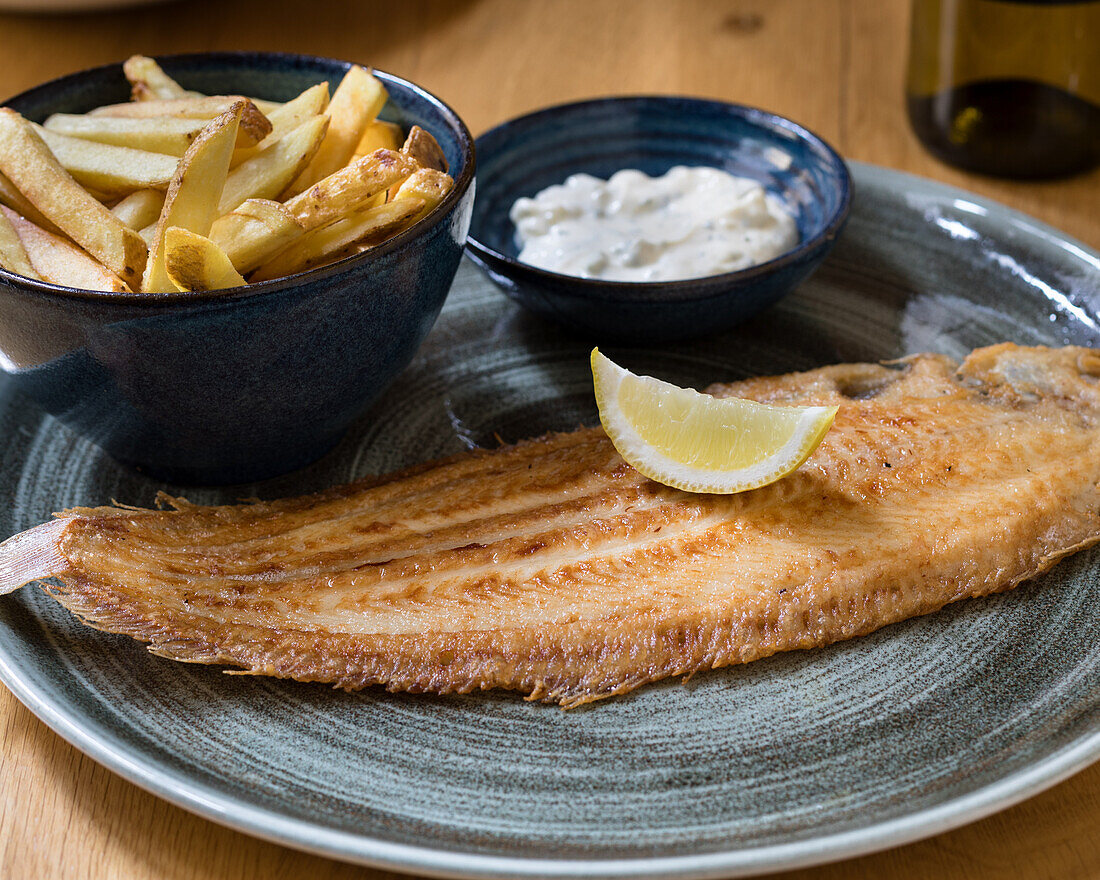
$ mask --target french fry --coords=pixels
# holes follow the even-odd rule
[[[132,98],[135,102],[205,97],[200,93],[183,89],[176,81],[166,74],[155,60],[147,56],[134,55],[123,64],[124,73],[131,84]],[[252,98],[253,102],[265,116],[280,106],[278,102]]]
[[[166,196],[164,205],[158,220],[141,289],[148,293],[171,292],[176,289],[167,273],[165,258],[165,236],[169,228],[177,227],[203,235],[207,234],[217,214],[217,205],[225,184],[238,126],[243,109],[243,102],[209,122],[181,160]]]
[[[172,156],[72,137],[37,127],[37,132],[61,164],[78,183],[95,192],[115,197],[133,192],[138,189],[166,189],[176,168],[177,160]]]
[[[291,100],[283,104],[276,104],[267,116],[275,131],[284,133],[297,127],[308,118],[324,113],[330,102],[329,83],[325,81],[310,87]]]
[[[82,115],[94,117],[131,118],[173,117],[209,120],[219,115],[234,104],[241,101],[253,102],[244,96],[213,96],[187,97],[126,102],[99,106]]]
[[[347,72],[333,95],[327,111],[331,121],[328,132],[320,148],[309,164],[289,189],[291,196],[300,193],[345,165],[351,160],[368,124],[373,121],[386,102],[388,96],[382,84],[368,71],[354,64]]]
[[[448,172],[448,163],[436,139],[429,132],[413,124],[401,149],[402,153],[417,162],[422,168],[436,170],[442,172]]]
[[[166,74],[156,61],[146,56],[134,55],[123,64],[124,75],[131,84],[133,101],[162,100],[202,96],[197,93],[185,90],[174,80]]]
[[[0,210],[16,232],[31,264],[37,276],[48,282],[70,287],[121,293],[130,293],[130,289],[119,277],[84,251],[64,239],[41,228],[4,206]]]
[[[286,202],[287,209],[307,231],[332,222],[363,206],[372,197],[409,176],[416,168],[415,164],[399,153],[388,150],[379,150],[369,155],[356,160],[323,179],[306,191]]]
[[[229,213],[248,199],[273,199],[279,196],[309,163],[322,143],[329,124],[326,116],[315,116],[231,171],[225,185],[217,212],[219,216]]]
[[[25,248],[14,226],[6,213],[0,212],[0,268],[36,280],[41,280],[41,277],[33,267]]]
[[[141,230],[150,225],[154,226],[163,207],[165,197],[165,193],[159,190],[147,189],[134,191],[111,208],[112,213],[130,228],[137,230]]]
[[[106,144],[129,147],[178,157],[184,153],[209,120],[171,117],[129,118],[63,114],[53,114],[42,124],[45,129],[61,134]],[[250,146],[256,144],[256,138],[247,131],[239,128],[237,146]]]
[[[323,113],[329,102],[328,82],[322,82],[308,89],[292,100],[275,108],[268,117],[273,130],[256,146],[239,148],[235,151],[231,166],[233,168],[252,157],[313,117]]]
[[[305,230],[282,204],[272,201],[253,199],[246,201],[234,211],[217,219],[211,227],[209,238],[224,251],[238,272],[245,275],[257,268],[302,235]]]
[[[283,105],[282,103],[254,97],[249,98],[265,116],[269,116]]]
[[[95,142],[144,150],[176,157],[181,157],[206,124],[204,120],[185,119],[168,117],[144,119],[132,119],[65,114],[55,114],[46,119],[43,126],[46,130],[75,138],[81,138]]]
[[[237,272],[229,258],[215,243],[208,238],[178,227],[170,227],[165,234],[166,272],[173,283],[180,291],[203,291],[227,289],[247,285],[245,279]]]
[[[416,162],[421,168],[443,172],[447,171],[447,161],[436,139],[429,133],[415,124],[411,129],[401,149],[401,153]],[[391,201],[396,197],[398,188],[391,187],[387,194],[386,200]]]
[[[409,224],[421,212],[423,200],[411,197],[357,212],[341,220],[308,233],[255,272],[250,280],[259,281],[286,276],[312,268],[340,257],[348,248],[365,239],[374,242],[395,234]]]
[[[135,119],[165,117],[208,121],[220,115],[237,103],[244,102],[245,106],[240,124],[241,130],[257,144],[272,132],[272,124],[250,99],[238,96],[208,96],[208,97],[132,102],[99,107],[84,115],[94,117],[127,118]]]
[[[30,202],[26,199],[6,176],[0,173],[0,204],[5,205],[43,229],[56,233],[61,231],[53,224]]]
[[[422,168],[443,171],[447,171],[447,162],[438,143],[432,135],[418,126],[413,125],[401,149],[401,153],[409,158]],[[392,201],[397,196],[398,186],[392,186],[381,201]]]
[[[434,169],[423,168],[416,171],[398,187],[393,201],[410,198],[419,199],[425,204],[416,220],[435,209],[453,187],[453,179],[445,173]]]
[[[29,122],[9,108],[0,108],[0,171],[39,212],[66,235],[125,281],[134,281],[141,276],[147,253],[144,240],[78,185],[63,168]]]
[[[402,133],[400,127],[393,123],[385,122],[376,119],[367,126],[355,150],[355,156],[367,155],[378,149],[399,150],[402,143]]]

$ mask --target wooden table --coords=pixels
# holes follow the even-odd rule
[[[445,98],[477,133],[513,115],[552,103],[615,93],[685,93],[749,103],[793,117],[832,142],[846,156],[933,177],[978,192],[1030,213],[1096,248],[1100,244],[1100,171],[1062,182],[1025,184],[984,179],[944,167],[924,153],[907,126],[902,103],[908,7],[904,2],[841,0],[560,0],[520,3],[508,0],[402,0],[385,4],[353,0],[191,0],[133,11],[62,17],[0,16],[0,96],[10,95],[51,77],[142,52],[149,54],[216,49],[283,50],[348,58],[406,76]],[[291,880],[295,878],[378,878],[394,876],[303,854],[224,829],[155,798],[94,763],[60,739],[0,687],[0,877],[10,880],[49,878],[125,878],[129,880]],[[839,864],[781,875],[788,880],[848,878],[1024,878],[1100,878],[1100,763],[1045,793],[991,818],[920,843]]]

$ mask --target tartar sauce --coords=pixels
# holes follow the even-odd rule
[[[519,198],[509,212],[516,229],[521,262],[554,272],[609,280],[644,282],[702,277],[742,269],[774,258],[798,244],[797,225],[778,200],[753,179],[738,177],[716,168],[676,166],[660,177],[651,177],[635,169],[621,170],[605,181],[586,174],[571,175],[563,184],[550,186],[531,198]]]

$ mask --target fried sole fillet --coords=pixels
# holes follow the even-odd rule
[[[568,707],[628,691],[645,683],[851,638],[961,599],[1008,589],[1100,538],[1100,350],[1024,348],[1006,344],[974,351],[960,366],[941,356],[917,355],[891,365],[853,364],[716,386],[709,392],[776,403],[840,405],[835,426],[803,468],[775,484],[734,496],[693,495],[652,483],[622,461],[600,428],[550,436],[493,451],[477,452],[301,498],[209,508],[170,498],[171,509],[75,508],[0,545],[0,593],[51,575],[44,589],[91,626],[143,640],[155,654],[181,661],[230,665],[252,673],[359,688],[377,684],[392,690],[445,693],[504,687]]]

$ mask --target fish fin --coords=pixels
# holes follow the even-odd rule
[[[72,518],[59,518],[41,524],[19,533],[0,543],[0,595],[15,591],[28,583],[64,573],[69,570],[69,563],[59,549],[60,539]]]

